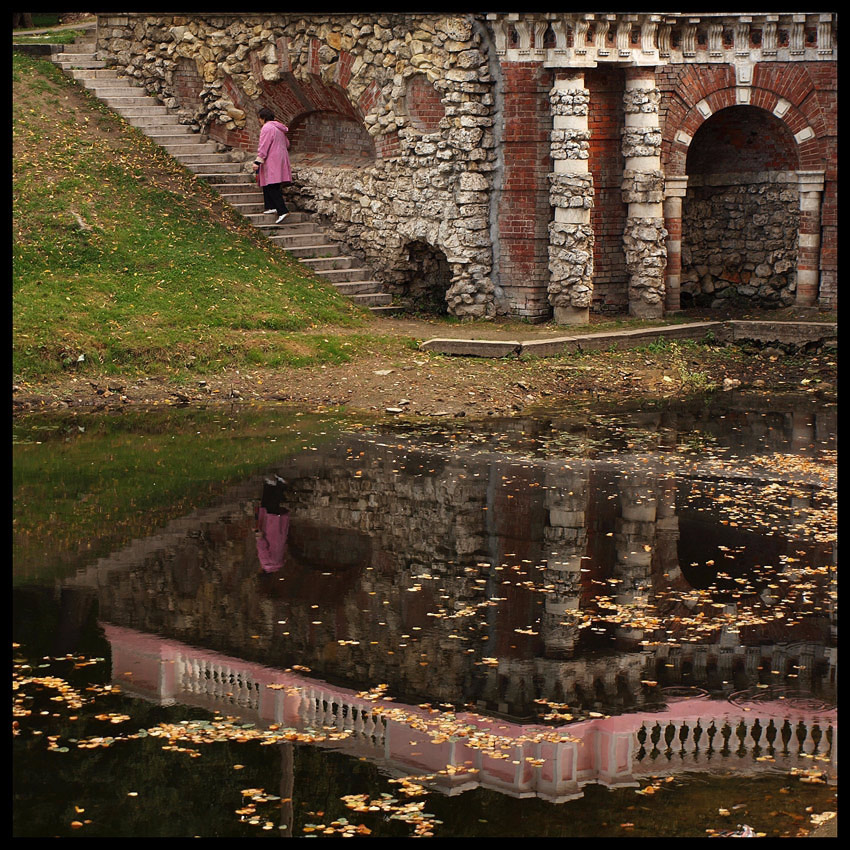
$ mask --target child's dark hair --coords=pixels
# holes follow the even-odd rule
[[[259,110],[258,115],[261,120],[265,121],[269,121],[274,120],[274,113],[268,107],[264,107]]]

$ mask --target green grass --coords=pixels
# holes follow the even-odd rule
[[[189,368],[211,370],[240,365],[295,365],[311,362],[337,362],[346,355],[339,345],[326,343],[320,329],[329,326],[355,328],[364,324],[365,313],[285,252],[274,247],[212,191],[146,137],[120,119],[46,61],[15,53],[13,57],[13,366],[16,380],[40,381],[64,369],[174,375]]]
[[[13,43],[18,44],[47,44],[62,45],[71,44],[84,33],[79,30],[57,30],[59,31],[35,33],[13,33]]]
[[[78,415],[30,416],[16,421],[13,430],[14,459],[13,468],[14,513],[13,528],[14,583],[24,583],[46,579],[59,579],[128,543],[133,538],[145,537],[170,520],[217,501],[226,486],[281,463],[284,458],[337,433],[338,420],[333,417],[303,417],[283,407],[243,408],[236,410],[170,407],[125,411],[119,416]]]

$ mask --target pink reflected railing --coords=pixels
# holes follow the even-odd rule
[[[180,703],[204,708],[263,726],[273,725],[298,730],[335,730],[333,740],[318,743],[376,762],[393,775],[427,774],[432,785],[447,795],[480,786],[514,796],[538,796],[556,803],[581,796],[583,784],[598,783],[611,787],[638,786],[640,779],[692,772],[755,772],[817,769],[831,782],[836,778],[837,709],[814,709],[779,700],[755,701],[746,707],[704,697],[675,700],[659,711],[599,717],[559,727],[514,723],[469,712],[448,713],[425,706],[404,705],[382,697],[380,691],[361,693],[313,679],[295,670],[279,670],[106,623],[102,624],[112,648],[112,679],[125,693],[167,705]]]

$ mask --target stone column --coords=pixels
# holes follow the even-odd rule
[[[682,209],[687,187],[687,176],[667,177],[665,178],[664,222],[667,233],[666,247],[667,255],[665,294],[665,312],[675,312],[681,310],[680,292],[682,265]]]
[[[594,236],[590,220],[590,211],[593,205],[593,179],[588,168],[589,152],[588,106],[590,93],[584,86],[583,71],[570,71],[568,76],[560,72],[550,93],[550,107],[553,120],[551,135],[551,155],[553,162],[553,172],[549,174],[551,203],[554,208],[554,219],[549,225],[549,270],[548,299],[554,310],[554,320],[560,324],[589,323],[589,309],[592,297],[593,255]]]
[[[816,306],[819,291],[820,261],[821,204],[824,185],[824,174],[820,172],[798,172],[800,213],[796,294],[796,306]]]
[[[629,276],[629,314],[643,319],[661,317],[664,311],[666,253],[663,201],[664,176],[661,170],[661,133],[659,121],[660,92],[656,86],[654,68],[628,68],[624,96],[625,118],[623,132],[622,149],[625,160],[622,185],[624,202],[629,205],[624,235],[624,249]]]

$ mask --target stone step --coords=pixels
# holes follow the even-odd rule
[[[251,213],[247,218],[255,224],[261,232],[271,237],[290,237],[313,236],[313,242],[318,241],[317,237],[326,238],[320,227],[310,220],[289,223],[289,215],[286,220],[280,224],[273,223],[269,224],[266,220],[271,214],[261,214],[257,216]]]
[[[314,246],[317,244],[317,233],[306,233],[308,234],[277,236],[272,235],[268,237],[273,243],[286,250],[293,248],[300,248]],[[339,248],[334,248],[336,253]]]
[[[94,93],[99,97],[114,97],[147,95],[146,90],[140,85],[133,85],[123,79],[116,79],[96,80],[85,79],[76,81]]]
[[[78,67],[91,67],[88,63],[95,61],[100,61],[97,53],[93,51],[73,50],[68,50],[67,48],[57,55],[57,61],[75,64]]]
[[[326,257],[335,256],[339,250],[339,246],[334,244],[326,243],[318,243],[301,246],[293,246],[285,248],[292,255],[299,259],[315,257]]]
[[[321,271],[316,270],[322,277],[330,281],[336,285],[351,284],[362,284],[367,283],[374,287],[380,287],[375,281],[364,281],[365,270],[362,268],[328,268]]]
[[[145,134],[152,138],[175,136],[184,137],[177,143],[186,143],[184,138],[188,135],[202,137],[207,141],[207,137],[193,128],[192,125],[179,123],[177,116],[166,116],[166,119],[156,119],[151,123],[146,124]]]
[[[342,294],[349,296],[355,295],[384,294],[381,285],[377,280],[358,278],[351,281],[330,282],[334,283],[334,288]],[[323,273],[319,276],[325,277]]]
[[[201,164],[206,165],[218,163],[232,163],[228,153],[216,150],[214,143],[210,143],[210,150],[205,150],[189,149],[182,153],[173,153],[172,155],[191,168],[193,164]]]
[[[359,294],[347,295],[351,300],[363,306],[371,307],[380,306],[389,306],[392,302],[392,298],[389,294],[381,293],[371,293],[367,294]]]
[[[241,163],[232,163],[216,161],[208,163],[182,163],[188,168],[200,176],[209,173],[214,174],[231,175],[240,173],[243,166]]]
[[[176,116],[151,115],[152,116],[129,116],[119,113],[129,124],[145,131],[147,136],[147,130],[154,130],[160,134],[165,131],[172,132],[180,132],[175,129],[185,125],[180,125]]]
[[[197,138],[203,141],[207,141],[208,137],[200,133],[193,133],[191,127],[187,125],[177,125],[174,127],[164,128],[170,131],[166,133],[146,132],[146,135],[158,144],[164,147],[170,144],[189,144],[187,139]],[[177,128],[183,128],[179,132]]]
[[[51,60],[63,70],[68,70],[84,68],[87,69],[95,69],[104,68],[105,64],[103,61],[94,59],[84,60],[70,60],[67,58],[61,58],[64,54],[58,54],[58,58]]]
[[[198,135],[189,137],[176,142],[163,142],[156,139],[157,143],[171,154],[177,158],[183,158],[188,156],[201,158],[210,154],[223,155],[218,149],[215,143],[206,140]]]
[[[262,213],[265,209],[263,201],[263,196],[261,192],[250,192],[246,191],[238,192],[223,192],[217,189],[218,193],[232,206],[239,212],[246,217],[250,214]]]
[[[301,262],[311,268],[318,273],[324,274],[324,272],[331,270],[338,270],[345,269],[351,271],[355,269],[356,259],[350,256],[340,255],[335,255],[331,256],[301,258]],[[356,269],[359,274],[363,274],[363,269]]]
[[[254,176],[243,171],[235,172],[230,171],[225,173],[213,172],[204,173],[197,175],[202,179],[217,187],[223,184],[232,185],[236,183],[242,184],[246,186],[257,186]]]
[[[129,120],[135,118],[157,118],[161,120],[166,116],[171,116],[176,123],[178,117],[170,113],[164,105],[149,101],[148,105],[141,105],[121,107],[110,107]]]
[[[101,69],[71,69],[70,73],[73,79],[80,81],[97,80],[105,81],[106,80],[127,80],[132,79],[118,73],[114,68],[105,68]]]
[[[165,107],[159,103],[150,95],[137,93],[127,96],[113,96],[98,94],[99,99],[103,100],[106,105],[117,111],[132,110],[138,108],[145,108],[153,106]]]

